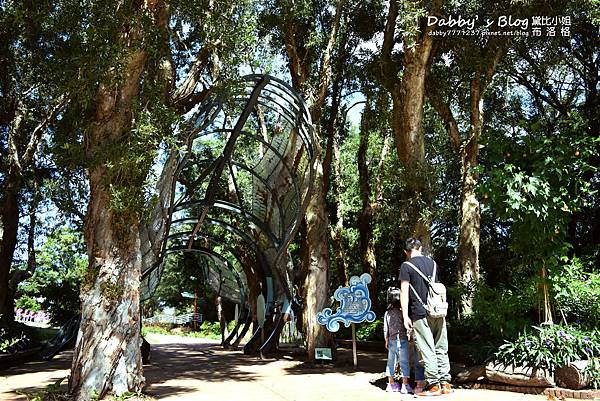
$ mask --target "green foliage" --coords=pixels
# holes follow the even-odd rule
[[[18,299],[16,300],[15,305],[16,308],[21,308],[24,310],[37,311],[41,310],[41,307],[40,303],[38,303],[36,299],[32,297],[27,295],[23,295]]]
[[[167,258],[165,268],[159,284],[154,295],[156,301],[167,306],[171,306],[183,311],[193,305],[193,299],[186,298],[181,295],[184,291],[194,293],[194,288],[198,289],[199,294],[206,294],[208,290],[202,280],[202,273],[196,261],[197,255],[190,253],[184,254],[176,254]],[[200,310],[202,310],[206,302],[205,296],[200,296],[198,301]]]
[[[201,325],[198,332],[190,332],[190,336],[194,337],[203,338],[217,339],[221,339],[220,325],[219,322],[204,321]]]
[[[219,322],[203,321],[196,332],[189,327],[181,327],[171,324],[156,324],[149,326],[145,325],[142,329],[142,335],[146,336],[147,334],[151,333],[167,335],[179,335],[196,338],[205,338],[219,340],[221,339],[220,326]],[[227,330],[231,333],[235,325],[235,321],[230,321],[227,326]]]
[[[24,337],[11,337],[13,338],[3,338],[0,342],[0,353],[10,353],[12,349],[21,342],[23,341]],[[0,329],[0,336],[5,337],[4,330],[5,329]]]
[[[600,389],[600,358],[596,357],[589,360],[589,362],[584,372],[590,379],[590,385],[595,389]]]
[[[452,321],[451,325],[453,334],[458,335],[462,340],[471,337],[483,336],[487,340],[496,340],[514,336],[525,327],[532,323],[531,316],[536,307],[537,282],[534,278],[521,283],[515,288],[493,288],[480,281],[475,288],[473,303],[473,313],[456,321]],[[454,299],[460,299],[455,293],[457,288],[450,289]]]
[[[24,301],[17,300],[17,302],[26,302],[25,300],[32,297],[40,297],[44,299],[41,303],[42,308],[50,312],[53,324],[60,325],[79,312],[79,291],[82,279],[87,266],[87,258],[84,242],[81,233],[67,227],[56,228],[47,238],[47,242],[39,250],[37,256],[37,267],[33,276],[20,284],[19,291],[25,296]]]
[[[590,262],[587,266],[582,259],[575,257],[570,259],[566,256],[559,259],[553,259],[549,272],[549,276],[552,287],[553,298],[556,304],[555,306],[558,311],[571,321],[577,321],[586,326],[595,327],[600,319],[600,272],[591,272],[593,266]]]
[[[523,332],[515,341],[508,341],[500,347],[495,356],[501,362],[514,365],[548,369],[552,372],[561,367],[577,360],[591,360],[600,357],[600,334],[597,330],[587,331],[575,326],[553,325],[541,327],[534,326],[532,333]],[[597,388],[600,382],[594,382],[593,385]]]
[[[356,335],[357,340],[362,341],[383,341],[383,317],[372,322],[365,322],[358,325],[357,324]]]
[[[587,161],[595,151],[598,141],[584,134],[585,121],[578,114],[572,114],[570,119],[562,122],[560,131],[551,137],[535,131],[544,129],[543,124],[521,120],[520,124],[523,129],[529,129],[533,131],[519,143],[501,142],[496,139],[489,139],[489,158],[499,166],[489,171],[480,192],[490,203],[500,217],[513,222],[513,239],[511,247],[514,252],[524,258],[524,263],[541,260],[562,251],[564,236],[569,217],[576,211],[586,206],[594,192],[591,182],[586,178],[586,173],[595,169]]]

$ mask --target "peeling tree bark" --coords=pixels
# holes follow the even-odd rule
[[[348,265],[346,255],[343,248],[343,216],[341,212],[341,208],[337,204],[336,209],[336,221],[335,226],[330,228],[333,247],[338,265],[338,276],[340,284],[344,285],[348,285]],[[334,168],[334,172],[337,182],[341,182],[340,150],[338,144],[334,141],[333,146]]]
[[[480,205],[475,192],[477,187],[479,176],[476,170],[478,164],[479,146],[479,139],[481,135],[483,126],[483,100],[481,96],[481,84],[478,77],[471,80],[471,94],[470,109],[471,132],[467,142],[463,144],[460,155],[461,163],[461,217],[459,235],[459,282],[469,289],[467,296],[462,299],[461,306],[462,314],[471,314],[473,301],[471,288],[480,278],[479,254],[480,238]]]
[[[317,313],[321,311],[326,307],[329,296],[328,274],[329,264],[328,235],[328,221],[322,184],[323,176],[323,169],[319,156],[315,160],[315,178],[312,195],[306,213],[308,256],[307,272],[304,284],[305,291],[303,316],[304,318],[308,357],[310,361],[314,360],[316,347],[330,347],[332,339],[330,333],[321,325],[316,320]],[[315,142],[315,148],[320,153],[319,142]]]
[[[89,168],[90,197],[85,222],[85,233],[89,262],[88,272],[81,289],[82,319],[78,335],[69,383],[69,391],[79,400],[90,400],[95,393],[101,399],[109,393],[120,395],[128,391],[135,392],[141,391],[144,381],[140,349],[141,343],[139,314],[140,282],[142,265],[139,214],[132,212],[127,216],[118,216],[110,207],[112,199],[111,186],[123,178],[111,175],[103,163]],[[130,50],[122,83],[111,88],[101,85],[97,93],[95,121],[85,139],[85,147],[90,160],[103,151],[108,144],[124,143],[131,127],[133,114],[132,108],[139,91],[140,81],[147,59],[147,54],[142,50]],[[140,182],[136,190],[143,191]],[[135,181],[140,177],[127,177]],[[116,174],[126,176],[127,172]]]
[[[347,265],[346,256],[343,247],[343,217],[339,205],[337,201],[338,197],[334,196],[332,201],[329,196],[329,191],[338,189],[331,185],[331,176],[335,175],[335,182],[341,182],[340,159],[338,127],[338,116],[340,112],[341,94],[343,83],[345,80],[344,69],[344,65],[347,55],[346,48],[336,56],[336,77],[333,82],[331,95],[332,101],[326,128],[327,136],[326,150],[323,162],[324,177],[323,182],[324,196],[327,201],[329,216],[335,216],[335,225],[329,228],[329,233],[335,257],[339,282],[343,285],[347,285]],[[344,31],[344,35],[341,39],[341,43],[347,42],[347,35]]]

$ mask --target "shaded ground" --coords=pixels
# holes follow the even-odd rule
[[[341,350],[339,356],[341,367],[308,367],[299,359],[286,354],[264,360],[254,357],[244,356],[241,351],[223,350],[215,341],[172,336],[152,335],[148,338],[152,345],[151,364],[144,367],[148,386],[145,392],[160,400],[220,400],[237,399],[245,401],[274,401],[359,400],[364,401],[413,399],[412,396],[388,393],[370,384],[370,380],[381,373],[385,366],[385,355],[380,353],[358,352],[358,370],[353,370],[351,350]],[[0,371],[0,400],[5,401],[27,400],[22,396],[17,396],[16,391],[37,391],[69,374],[71,351],[61,354],[51,362],[30,362],[18,367]],[[441,397],[448,400],[523,401],[545,400],[547,397],[485,390],[459,390],[453,394]]]

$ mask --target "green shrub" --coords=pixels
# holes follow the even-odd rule
[[[384,341],[383,334],[383,317],[370,323],[369,322],[365,322],[357,325],[356,336],[358,341]]]
[[[482,282],[477,284],[474,291],[473,306],[473,311],[470,315],[464,316],[459,320],[450,320],[449,324],[452,334],[450,338],[460,337],[460,341],[471,342],[475,333],[478,338],[485,341],[495,341],[516,336],[526,327],[532,324],[530,316],[535,307],[536,291],[536,280],[532,279],[527,282],[522,282],[519,288],[492,288]]]
[[[576,360],[592,360],[592,372],[595,367],[596,361],[600,356],[600,333],[596,330],[589,331],[583,330],[576,326],[553,325],[540,327],[534,326],[531,333],[524,332],[515,341],[506,341],[495,354],[496,358],[502,363],[535,368],[543,368],[553,372],[558,368]],[[600,373],[592,377],[592,385],[596,388],[600,387]]]
[[[34,311],[38,312],[37,311],[41,310],[41,306],[36,300],[36,299],[31,296],[27,295],[23,295],[15,301],[15,306],[16,308],[20,308],[24,310]]]
[[[554,297],[555,307],[560,312],[571,322],[578,321],[584,325],[594,327],[600,319],[600,273],[588,272],[585,265],[580,259],[563,257],[564,258],[554,260],[550,270],[550,280]]]
[[[183,327],[169,323],[157,323],[150,326],[145,325],[142,329],[142,335],[146,335],[150,333],[170,335],[179,335],[197,338],[221,339],[220,326],[219,322],[204,321],[199,327],[197,331],[193,331],[188,327]],[[235,322],[233,321],[228,323],[228,331],[231,332],[235,326]]]

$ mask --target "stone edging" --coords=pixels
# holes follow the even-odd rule
[[[563,396],[561,397],[576,399],[591,399],[600,398],[600,390],[573,390],[561,388],[528,387],[522,386],[513,386],[501,384],[485,383],[476,383],[469,387],[476,389],[483,389],[503,391],[509,391],[530,394],[538,394],[551,395],[557,397]]]

